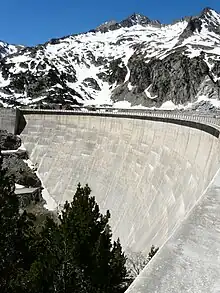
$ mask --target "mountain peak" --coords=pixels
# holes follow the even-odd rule
[[[201,19],[204,24],[204,26],[208,28],[209,31],[212,31],[218,34],[220,33],[219,27],[220,25],[220,16],[214,9],[207,7],[200,13],[199,19]]]
[[[104,32],[109,30],[116,25],[117,25],[117,22],[114,20],[109,20],[111,21],[107,21],[100,25],[94,30],[96,31],[100,31]]]
[[[210,31],[215,33],[220,34],[220,28],[219,30],[220,24],[220,16],[216,11],[209,7],[205,7],[202,11],[199,16],[190,17],[187,21],[188,21],[188,24],[180,36],[180,40],[181,38],[182,40],[191,36],[195,33],[200,33],[204,27]]]
[[[130,27],[138,24],[143,26],[151,24],[160,24],[160,22],[156,20],[157,21],[153,21],[151,20],[147,17],[141,14],[137,13],[133,13],[133,14],[129,16],[129,17],[124,20],[123,19],[120,23],[121,26],[126,27]]]
[[[131,23],[135,25],[136,24],[141,24],[145,23],[143,24],[150,22],[150,19],[147,17],[141,14],[137,13],[133,13],[133,14],[129,16],[126,20],[133,22]]]
[[[199,18],[200,18],[207,21],[207,20],[214,21],[214,22],[219,21],[220,17],[218,13],[219,12],[217,12],[213,9],[209,7],[205,7],[207,8],[204,8],[199,16]]]
[[[19,46],[11,45],[5,42],[0,40],[0,59],[1,59],[10,54],[16,53],[21,47],[22,46]]]
[[[161,25],[159,21],[157,20],[151,20],[147,17],[141,14],[137,13],[134,13],[130,15],[130,16],[123,20],[119,22],[117,22],[114,20],[112,20],[105,22],[94,29],[96,30],[90,30],[97,32],[97,31],[106,32],[110,30],[114,30],[118,29],[122,27],[131,27],[138,24],[143,26],[150,25],[154,25],[159,26]]]
[[[209,7],[205,7],[202,11],[200,15],[202,16],[207,15],[209,15],[213,13],[213,12],[217,13],[215,10]]]

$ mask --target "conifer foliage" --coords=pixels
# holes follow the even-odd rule
[[[121,247],[120,241],[112,242],[112,236],[111,229],[108,223],[110,216],[109,210],[105,215],[101,214],[95,199],[91,194],[91,190],[87,184],[84,188],[79,184],[76,192],[71,203],[66,202],[57,222],[48,217],[41,231],[36,232],[34,226],[34,216],[26,213],[27,212],[20,213],[18,200],[14,192],[14,184],[12,179],[6,177],[1,167],[3,161],[0,161],[0,293],[6,293],[22,292],[29,293],[75,293],[120,293],[125,291],[127,272],[125,266],[126,258]]]
[[[23,269],[28,269],[33,258],[31,251],[31,243],[34,239],[34,232],[33,223],[34,217],[25,212],[21,214],[19,212],[19,202],[14,193],[14,184],[13,179],[6,176],[7,170],[2,170],[2,157],[0,157],[0,292],[2,293],[17,292],[13,290],[16,288],[15,280]]]
[[[7,285],[9,284],[11,275],[14,271],[17,265],[21,261],[19,253],[16,248],[18,232],[17,226],[18,216],[18,210],[19,206],[18,199],[13,196],[14,192],[14,186],[7,177],[6,179],[5,172],[1,167],[0,172],[0,292],[7,292]],[[0,158],[0,164],[2,167],[2,158]]]

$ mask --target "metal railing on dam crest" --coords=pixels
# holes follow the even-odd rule
[[[160,110],[151,110],[111,108],[101,108],[89,109],[85,107],[78,108],[78,107],[71,110],[63,110],[41,109],[20,109],[19,112],[25,114],[34,114],[57,115],[83,115],[96,116],[109,117],[128,118],[150,120],[171,123],[196,128],[200,130],[205,131],[219,138],[220,124],[220,113],[214,113],[200,114],[199,112],[191,111]]]

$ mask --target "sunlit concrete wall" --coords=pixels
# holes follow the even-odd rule
[[[114,237],[119,237],[125,249],[129,247],[133,250],[147,252],[152,244],[160,246],[165,242],[200,197],[219,167],[219,142],[217,136],[191,127],[158,121],[153,121],[125,118],[78,115],[54,115],[41,113],[43,114],[25,114],[27,124],[22,134],[22,138],[25,146],[29,152],[31,160],[39,166],[39,173],[46,188],[58,204],[62,204],[67,200],[71,200],[78,182],[82,184],[88,183],[100,206],[102,211],[109,209],[111,213],[111,221]]]
[[[16,131],[16,111],[17,110],[13,109],[0,108],[0,129],[3,130],[7,130],[9,132],[14,134]]]

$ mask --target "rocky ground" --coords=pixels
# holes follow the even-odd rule
[[[45,220],[47,215],[55,215],[44,208],[45,201],[42,196],[42,185],[40,179],[37,177],[36,170],[31,169],[25,161],[28,159],[28,153],[23,149],[18,150],[21,145],[21,139],[17,136],[13,134],[9,133],[5,130],[0,130],[0,149],[2,150],[3,162],[3,169],[5,169],[8,176],[12,178],[15,183],[15,192],[19,198],[21,211],[26,210],[32,213],[36,216],[36,224],[39,229],[41,224]]]
[[[17,136],[10,133],[5,130],[0,130],[0,149],[3,150],[14,150],[18,149],[21,145],[21,139]]]
[[[7,169],[7,175],[12,176],[13,176],[16,184],[22,185],[25,187],[34,187],[41,188],[41,182],[34,171],[30,168],[28,166],[24,161],[23,158],[24,158],[24,154],[19,155],[21,154],[17,153],[19,154],[14,154],[4,155],[3,164],[3,168]]]

